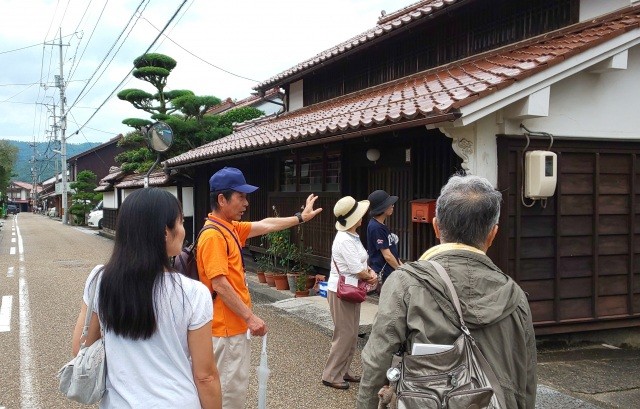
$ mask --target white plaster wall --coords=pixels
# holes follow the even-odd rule
[[[253,106],[262,111],[268,116],[276,113],[283,109],[282,106],[270,102],[264,101],[260,103]],[[277,98],[272,99],[276,102],[282,103],[282,101],[278,98]]]
[[[640,45],[629,49],[627,69],[607,72],[600,74],[592,74],[584,71],[559,82],[551,86],[549,116],[522,120],[524,125],[533,130],[548,132],[556,136],[594,139],[603,138],[625,140],[640,140],[640,111],[637,100],[640,93]]]
[[[469,174],[485,177],[495,186],[497,186],[497,152],[496,135],[500,133],[500,129],[495,119],[495,115],[488,115],[471,124],[463,127],[459,127],[439,128],[447,137],[451,138],[452,148],[457,155],[463,159],[462,168]]]
[[[123,203],[124,201],[129,194],[133,193],[133,192],[138,189],[122,189],[122,193],[121,198]]]
[[[476,124],[476,145],[475,149],[476,175],[485,177],[492,183],[494,187],[497,187],[498,175],[497,152],[496,134],[498,133],[498,127],[496,123],[494,114],[480,119]]]
[[[288,109],[290,112],[299,109],[303,107],[303,81],[302,79],[298,81],[290,84],[289,91],[289,104]]]
[[[185,217],[190,217],[194,216],[194,192],[193,187],[182,187],[182,199],[183,213]]]
[[[183,204],[182,202],[184,217],[191,217],[194,215],[193,194],[193,187],[182,187],[183,195]],[[160,189],[164,190],[172,194],[173,196],[178,197],[177,190],[177,186],[168,186],[166,187],[160,187]],[[139,189],[123,189],[122,195],[123,201],[125,200],[128,195]],[[117,206],[107,206],[106,201],[106,194],[103,198],[105,201],[105,207],[112,208],[117,208]],[[113,202],[115,203],[115,196],[114,194]]]
[[[585,21],[614,11],[623,7],[628,6],[636,1],[628,0],[580,0],[579,21]]]
[[[103,192],[103,208],[112,209],[116,209],[117,207],[115,191],[111,191],[109,192]]]

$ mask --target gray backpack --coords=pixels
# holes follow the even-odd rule
[[[449,277],[444,268],[438,262],[430,261],[450,291],[453,304],[459,316],[461,334],[454,343],[452,349],[434,354],[420,355],[405,355],[393,361],[398,366],[390,368],[388,375],[390,382],[397,382],[396,395],[398,409],[426,408],[430,409],[486,408],[507,409],[502,389],[493,370],[476,344],[465,324],[457,294]],[[410,273],[414,267],[404,264],[402,269]]]

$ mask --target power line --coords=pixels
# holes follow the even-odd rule
[[[82,95],[85,90],[102,65],[118,43],[129,26],[139,10],[147,0],[142,0],[134,12],[125,26],[109,49],[102,60],[98,65],[95,70],[91,75],[89,79],[85,85],[79,93],[76,99],[71,105],[68,110],[70,111],[82,98],[84,98],[97,82],[105,72],[107,68],[113,60],[120,49],[137,23],[138,19],[136,21],[131,27],[120,47],[116,51],[107,65],[105,66],[103,71],[98,77],[92,86],[87,92],[84,96]]]
[[[95,153],[99,160],[107,167],[109,167],[109,166],[101,157],[99,153],[99,151],[95,151]],[[80,131],[86,142],[91,143],[88,139],[84,133],[85,132]],[[74,121],[75,121],[75,118],[71,112],[69,111],[68,113],[70,114]]]
[[[205,63],[219,70],[236,77],[258,83],[260,81],[253,79],[234,73],[223,68],[215,65],[211,63],[196,55],[179,44],[165,34],[159,33],[162,35],[173,43],[180,48],[189,54]],[[161,31],[147,19],[144,17],[140,17],[144,20],[155,29],[158,31]]]
[[[110,0],[106,0],[104,5],[93,28],[85,46],[80,56],[79,60],[81,60],[83,57],[93,36],[98,25],[104,12],[109,1]],[[75,73],[75,68],[72,73],[71,71],[68,77],[70,79],[71,79]],[[77,65],[76,68],[77,70]]]
[[[36,82],[38,83],[25,83],[5,84],[0,84],[0,87],[9,86],[23,86],[40,85],[45,86],[52,87],[55,85],[47,84],[43,84],[40,82]],[[80,82],[89,81],[86,79],[82,80],[78,80],[68,81],[66,82]]]
[[[109,100],[113,95],[122,85],[129,77],[133,70],[133,68],[131,68],[124,78],[120,82],[112,91],[96,110],[83,125],[69,136],[70,137],[80,132],[93,118],[100,110]],[[183,0],[183,1],[167,23],[143,54],[143,55],[147,53],[154,45],[158,40],[162,34],[175,18],[185,4],[189,0]]]
[[[11,50],[3,51],[0,52],[0,54],[5,54],[9,53],[23,50],[39,46],[42,43],[37,43],[39,44],[36,44],[19,48]]]

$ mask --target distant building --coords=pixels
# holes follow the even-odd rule
[[[31,211],[33,204],[33,200],[36,194],[42,190],[42,186],[38,185],[35,186],[27,182],[15,181],[11,181],[8,187],[7,192],[8,203],[17,205],[21,212],[27,211]]]
[[[270,116],[278,113],[284,110],[283,95],[277,87],[265,91],[261,93],[256,92],[255,94],[241,100],[235,101],[230,98],[228,98],[210,109],[205,113],[210,115],[223,113],[231,109],[245,107],[249,106],[263,111],[266,116]]]

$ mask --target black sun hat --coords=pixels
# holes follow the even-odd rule
[[[368,199],[370,203],[370,210],[369,212],[371,216],[376,216],[384,213],[387,208],[392,205],[395,204],[398,199],[398,196],[390,196],[386,191],[382,190],[376,190],[369,195]]]

